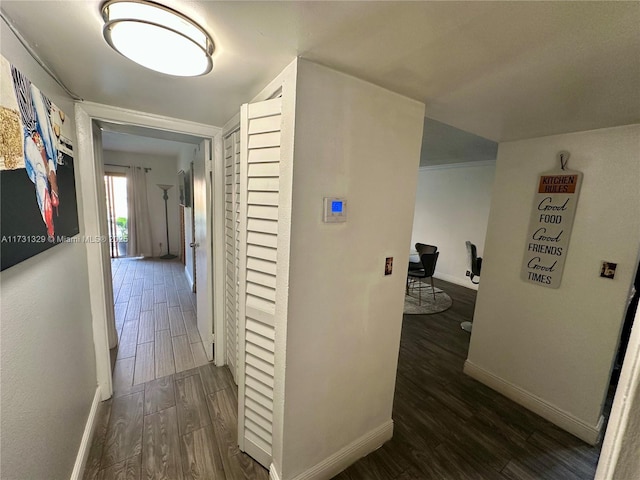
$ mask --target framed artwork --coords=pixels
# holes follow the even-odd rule
[[[4,270],[63,242],[70,242],[79,232],[72,139],[73,128],[65,113],[61,110],[24,75],[0,55],[0,270]]]
[[[179,200],[179,204],[184,206],[185,204],[185,173],[182,169],[178,173],[178,182]]]
[[[184,189],[184,207],[192,207],[193,202],[192,194],[193,190],[192,186],[193,184],[192,168],[184,172],[184,183],[183,181]]]

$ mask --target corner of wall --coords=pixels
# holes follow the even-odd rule
[[[101,395],[101,391],[100,387],[97,387],[87,420],[82,438],[70,480],[80,480],[83,478],[87,460],[88,458],[99,415],[98,414],[100,407]]]
[[[279,480],[282,478],[281,477],[278,472],[276,467],[273,463],[270,465],[269,472],[269,480]]]
[[[381,445],[360,439],[387,421],[390,425],[401,327],[405,280],[399,269],[391,275],[384,276],[384,258],[393,257],[397,265],[408,262],[411,227],[415,203],[415,189],[425,105],[351,76],[308,61],[301,61],[298,68],[295,113],[295,151],[292,167],[291,233],[286,338],[286,369],[283,387],[286,393],[286,411],[284,415],[284,452],[280,474],[286,479],[328,478]],[[349,217],[346,223],[330,224],[322,222],[321,207],[324,196],[344,196],[349,203]],[[319,444],[308,432],[327,440]],[[317,362],[318,355],[323,355],[326,360]],[[281,420],[274,415],[274,424]]]
[[[360,459],[379,448],[392,438],[393,434],[393,420],[390,419],[378,427],[368,432],[337,452],[305,471],[295,476],[290,480],[323,480],[328,478],[332,478]],[[277,473],[273,467],[270,471],[270,480],[288,480],[277,476]]]
[[[591,445],[595,445],[600,438],[604,424],[604,417],[600,416],[598,423],[594,425],[590,425],[576,417],[541,398],[514,384],[507,381],[467,360],[466,359],[463,370],[465,374],[486,385],[522,406],[560,427]]]
[[[640,171],[637,152],[640,125],[632,125],[500,143],[484,254],[483,275],[478,296],[466,371],[476,366],[474,377],[515,399],[523,405],[591,443],[597,440],[604,401],[608,390],[612,364],[618,344],[631,284],[638,260],[639,210],[625,207],[640,202],[637,178]],[[583,181],[560,288],[553,289],[525,282],[520,277],[536,187],[540,174],[557,167],[557,153],[562,150],[571,151],[570,167],[583,173]],[[614,280],[600,278],[601,261],[617,262],[618,266]]]

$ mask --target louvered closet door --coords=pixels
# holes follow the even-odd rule
[[[237,384],[237,329],[238,307],[238,293],[237,286],[238,282],[237,239],[238,206],[239,196],[237,189],[239,185],[239,172],[237,168],[239,164],[239,132],[237,130],[224,138],[225,164],[225,282],[225,321],[226,325],[225,342],[226,362],[232,373],[233,377]]]
[[[239,281],[240,275],[239,271],[240,243],[240,163],[240,131],[238,130],[234,136],[234,177],[235,181],[234,190],[234,208],[235,230],[234,235],[235,243],[234,247],[235,261],[235,325],[234,351],[236,362],[236,368],[233,376],[236,386],[238,383],[237,374],[238,370],[237,361],[237,355],[239,337],[238,332],[238,320],[240,316]]]
[[[238,392],[239,408],[238,423],[240,448],[268,469],[271,462],[274,372],[274,344],[276,296],[276,274],[280,156],[281,102],[280,98],[243,106],[241,111],[240,222],[240,267],[239,298],[240,302],[239,331],[239,375]]]

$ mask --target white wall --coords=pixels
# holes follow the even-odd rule
[[[462,164],[421,167],[418,172],[418,179],[411,245],[412,250],[417,242],[438,246],[439,254],[435,277],[470,288],[478,289],[465,275],[468,269],[465,242],[469,240],[476,245],[480,257],[483,253],[491,200],[491,193],[495,172],[495,162],[471,162]]]
[[[405,280],[423,123],[424,105],[347,75],[301,60],[298,67],[296,98],[288,317],[287,330],[282,462],[280,475],[283,480],[289,479],[337,453],[341,449],[377,429],[390,425],[402,318]],[[348,221],[342,224],[322,223],[323,196],[344,196],[348,203]],[[385,257],[394,257],[394,273],[384,277]]]
[[[97,384],[89,299],[86,248],[83,243],[61,244],[0,273],[0,356],[2,383],[0,401],[1,461],[2,478],[19,479],[70,478]],[[65,112],[74,132],[73,103],[30,57],[3,23],[1,33],[2,55],[17,67],[44,93]],[[78,181],[78,164],[87,160],[74,156],[76,185]],[[81,209],[83,200],[77,186],[78,202]],[[84,228],[80,214],[80,231],[82,236]],[[75,132],[72,141],[76,145]]]
[[[171,253],[178,255],[180,247],[180,238],[179,233],[180,227],[179,210],[178,170],[176,157],[123,152],[105,150],[103,154],[103,160],[105,164],[125,165],[134,165],[151,169],[147,174],[147,194],[151,224],[153,256],[157,257],[167,253],[165,207],[162,190],[156,184],[175,185],[168,192],[168,219]],[[108,171],[110,167],[106,166],[104,170]]]
[[[193,255],[193,249],[189,246],[193,241],[193,207],[185,207],[184,210],[185,234],[185,271],[188,277],[190,283],[193,287],[194,258]],[[186,147],[181,151],[177,161],[177,171],[183,170],[186,174],[191,170],[191,177],[193,173],[191,165],[195,160],[195,145],[193,148],[189,147]],[[191,195],[193,195],[193,188],[191,191]]]
[[[640,124],[622,127],[561,135],[500,144],[484,255],[483,274],[478,295],[467,368],[488,379],[493,379],[510,394],[516,392],[529,407],[540,407],[539,413],[588,440],[593,440],[596,434],[633,275],[637,264],[640,234],[640,169],[639,152]],[[560,289],[549,289],[519,280],[531,206],[538,174],[556,167],[556,153],[567,149],[571,154],[568,168],[583,171],[584,178]],[[615,280],[598,278],[602,260],[619,263]]]

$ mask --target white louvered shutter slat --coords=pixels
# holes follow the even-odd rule
[[[236,131],[224,138],[224,157],[225,183],[224,187],[225,199],[225,317],[225,342],[226,362],[237,384],[237,344],[238,338],[237,334],[238,312],[237,306],[238,300],[237,276],[238,272],[237,265],[237,237],[238,233],[237,224],[238,218],[239,180],[236,167],[239,163],[239,150],[238,146],[240,132]]]
[[[277,299],[277,269],[281,122],[281,98],[243,106],[241,114],[240,147],[240,220],[238,224],[239,286],[239,364],[238,398],[239,402],[238,433],[240,448],[269,469],[272,453],[272,434],[275,343],[275,311]]]

